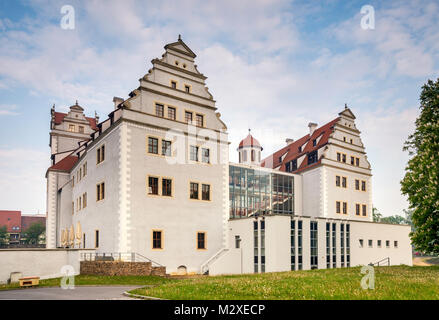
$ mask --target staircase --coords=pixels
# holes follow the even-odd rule
[[[201,266],[201,273],[207,275],[209,274],[209,265],[213,262],[215,261],[223,255],[224,253],[229,251],[229,249],[227,248],[222,248],[215,254],[204,263]]]

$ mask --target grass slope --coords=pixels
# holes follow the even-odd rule
[[[203,300],[244,299],[261,299],[265,300],[274,299],[360,299],[401,299],[405,300],[418,299],[439,299],[439,266],[425,267],[391,266],[393,267],[375,267],[375,290],[363,290],[360,283],[363,276],[360,272],[360,267],[349,268],[287,272],[231,276],[202,277],[193,279],[175,280],[153,287],[133,290],[131,293],[168,299],[196,299]]]

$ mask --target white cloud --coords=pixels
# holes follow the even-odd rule
[[[45,213],[46,202],[45,173],[49,164],[48,156],[46,152],[42,152],[38,150],[17,148],[15,149],[0,149],[0,182],[1,203],[2,209],[16,210],[20,210],[25,213],[37,213],[38,210],[41,214]]]
[[[19,113],[15,111],[17,108],[17,106],[13,105],[0,105],[0,116],[12,116],[19,115]]]

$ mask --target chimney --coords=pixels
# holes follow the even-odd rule
[[[287,137],[285,141],[287,145],[289,145],[294,142],[294,139],[288,138]]]
[[[117,109],[118,105],[124,101],[124,99],[119,97],[114,97],[113,100],[114,104],[114,108]]]
[[[309,135],[310,133],[310,137],[311,136],[317,127],[318,125],[319,124],[315,123],[310,122],[308,125],[310,131]]]

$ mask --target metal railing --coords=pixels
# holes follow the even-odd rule
[[[152,266],[157,267],[162,267],[164,266],[138,253],[134,252],[121,252],[99,253],[94,252],[90,253],[81,253],[80,261],[109,261],[132,262],[150,262]]]
[[[390,266],[390,257],[386,257],[386,258],[380,260],[374,263],[370,263],[369,265],[374,266],[379,266],[382,264],[380,263],[387,262],[387,266]]]
[[[203,274],[207,274],[209,270],[209,265],[214,261],[218,259],[223,253],[228,251],[230,249],[226,248],[222,248],[214,255],[210,258],[204,263],[201,266],[201,273]]]

